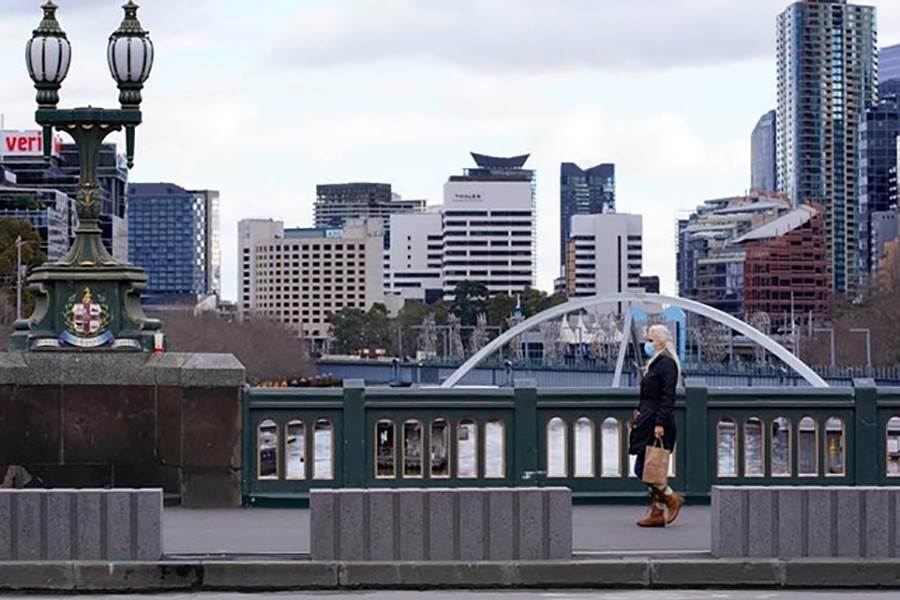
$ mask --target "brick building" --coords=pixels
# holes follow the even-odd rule
[[[773,221],[759,227],[734,240],[734,244],[743,246],[745,253],[744,276],[744,311],[749,315],[759,312],[768,313],[774,331],[790,326],[791,314],[805,324],[811,316],[813,321],[821,321],[827,313],[830,299],[828,268],[825,245],[825,230],[821,212],[814,208],[802,205]]]

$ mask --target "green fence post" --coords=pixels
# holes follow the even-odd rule
[[[370,463],[366,460],[365,390],[365,381],[361,379],[344,380],[343,391],[343,428],[342,441],[343,455],[342,460],[343,486],[349,488],[360,488],[365,487],[365,466]]]
[[[535,485],[541,481],[536,473],[538,469],[538,449],[537,386],[534,380],[516,381],[514,390],[515,438],[515,455],[513,464],[515,464],[514,485]]]
[[[855,426],[854,431],[854,457],[855,485],[860,486],[872,486],[877,485],[879,464],[878,449],[879,437],[878,433],[877,390],[874,380],[870,379],[853,379],[855,408],[854,415]]]
[[[710,460],[709,429],[707,421],[708,415],[708,391],[705,380],[701,378],[685,378],[686,431],[679,444],[684,453],[682,461],[685,466],[685,492],[687,496],[705,497],[709,496],[711,483],[710,470],[716,465]]]

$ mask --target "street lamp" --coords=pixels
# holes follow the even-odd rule
[[[835,358],[835,345],[834,328],[815,328],[814,331],[816,333],[830,333],[830,366],[832,370],[836,367]]]
[[[159,321],[147,318],[140,305],[140,293],[147,288],[147,274],[143,269],[117,261],[103,246],[99,221],[102,201],[97,171],[102,143],[111,133],[125,130],[127,166],[133,167],[136,127],[142,123],[141,93],[152,69],[154,54],[153,44],[137,18],[138,5],[130,0],[123,6],[124,19],[108,40],[106,56],[110,73],[119,90],[119,109],[84,107],[58,110],[59,90],[68,73],[71,61],[71,46],[56,17],[58,6],[49,0],[42,6],[43,18],[26,45],[26,65],[36,90],[37,109],[35,119],[42,129],[45,161],[51,159],[53,130],[64,132],[73,138],[79,154],[80,172],[76,204],[78,223],[73,244],[63,259],[34,269],[28,280],[36,294],[35,313],[29,321],[18,321],[10,343],[13,349],[100,348],[153,350],[160,327]]]
[[[849,330],[852,333],[864,333],[866,338],[866,361],[867,373],[871,373],[872,366],[871,347],[871,332],[870,328],[853,328]]]

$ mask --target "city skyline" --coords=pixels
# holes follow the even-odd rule
[[[776,73],[775,19],[791,2],[711,0],[685,6],[659,0],[636,7],[634,2],[573,0],[546,7],[539,20],[525,11],[466,1],[438,8],[421,2],[392,0],[376,9],[357,1],[309,2],[298,9],[290,3],[267,0],[253,5],[253,10],[201,1],[188,6],[169,0],[158,0],[143,7],[140,17],[158,45],[154,76],[144,93],[144,120],[132,182],[177,181],[196,189],[213,188],[222,191],[223,297],[236,300],[237,221],[242,218],[274,218],[290,226],[311,226],[317,184],[382,180],[405,198],[425,198],[438,205],[446,177],[465,161],[470,150],[504,157],[528,153],[537,175],[539,287],[549,291],[558,272],[559,163],[617,164],[617,210],[644,215],[644,272],[661,275],[663,292],[674,292],[675,216],[708,198],[742,194],[749,186],[751,133],[760,115],[775,107]],[[60,0],[59,18],[79,53],[60,95],[64,105],[115,105],[115,88],[108,85],[103,41],[92,40],[89,31],[117,27],[119,2]],[[33,129],[33,89],[22,65],[22,48],[40,18],[39,3],[0,0],[5,16],[0,26],[0,109],[8,129]],[[878,7],[879,47],[900,43],[900,5],[878,0],[861,3]],[[371,22],[380,19],[379,35],[360,35]],[[560,35],[573,43],[553,44]]]

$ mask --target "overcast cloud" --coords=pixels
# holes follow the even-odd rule
[[[332,2],[299,11],[280,32],[272,52],[282,63],[305,67],[327,67],[349,63],[368,63],[385,59],[432,60],[477,70],[513,70],[538,71],[587,68],[626,69],[660,69],[672,67],[720,64],[772,55],[775,15],[785,6],[782,0],[379,0],[375,2]]]

